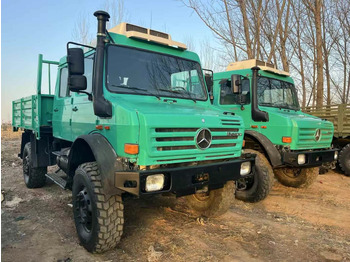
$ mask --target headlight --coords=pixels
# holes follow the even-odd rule
[[[305,164],[306,160],[305,154],[299,154],[298,157],[298,164],[300,165]]]
[[[337,160],[338,158],[338,151],[335,151],[334,154],[334,160]]]
[[[242,175],[243,176],[249,174],[251,171],[251,162],[244,162],[241,164],[240,175]]]
[[[164,175],[162,174],[153,174],[155,175],[151,175],[147,176],[146,181],[145,190],[148,192],[157,191],[163,189],[164,185]]]

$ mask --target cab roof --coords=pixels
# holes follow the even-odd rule
[[[280,75],[286,76],[290,76],[290,73],[282,70],[277,69],[275,65],[271,63],[269,63],[255,59],[248,59],[250,60],[245,60],[231,63],[227,66],[226,71],[240,70],[245,69],[250,69],[253,67],[258,66],[261,70],[269,72]]]
[[[201,62],[197,54],[190,51],[186,51],[187,47],[185,44],[172,40],[171,35],[151,29],[138,26],[127,23],[122,23],[108,30],[110,36],[116,45],[127,46],[165,54],[199,62]],[[60,65],[66,63],[66,55],[60,59]]]

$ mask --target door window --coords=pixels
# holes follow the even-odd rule
[[[60,85],[59,96],[62,97],[67,97],[68,95],[68,71],[67,67],[61,69],[60,78]]]

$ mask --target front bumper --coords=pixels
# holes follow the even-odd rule
[[[329,150],[311,151],[302,151],[284,152],[282,155],[282,159],[285,165],[295,167],[314,167],[321,166],[322,164],[331,162],[335,161],[334,157],[335,151],[338,151],[338,149],[327,149]],[[301,154],[305,154],[306,160],[305,164],[298,164],[298,155],[300,155]]]
[[[188,166],[162,169],[144,170],[136,172],[115,172],[115,186],[121,190],[138,196],[145,195],[168,192],[175,193],[177,197],[181,196],[193,194],[198,190],[207,185],[209,190],[221,188],[225,185],[226,182],[231,180],[235,181],[241,178],[251,176],[254,172],[255,155],[249,154],[243,157],[226,161],[194,166]],[[150,192],[146,192],[145,187],[146,181],[146,177],[154,174],[164,174],[165,180],[163,189],[158,191]],[[251,162],[251,173],[245,176],[240,175],[241,164],[244,162]]]

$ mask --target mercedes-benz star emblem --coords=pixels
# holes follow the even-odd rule
[[[320,140],[321,136],[321,130],[320,129],[316,129],[315,135],[313,136],[315,136],[315,140],[318,141]]]
[[[198,147],[198,148],[202,149],[206,149],[210,147],[212,141],[212,137],[211,133],[208,129],[204,128],[197,133],[196,139],[196,143]]]

